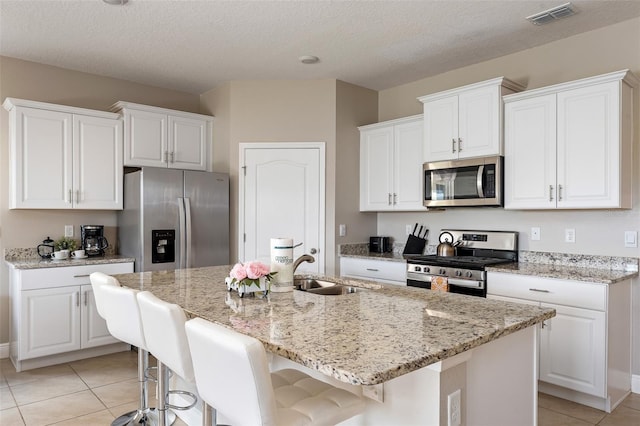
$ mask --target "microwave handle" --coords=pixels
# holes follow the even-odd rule
[[[477,178],[476,182],[478,197],[480,198],[484,198],[482,180],[484,172],[484,165],[479,165],[477,174]]]

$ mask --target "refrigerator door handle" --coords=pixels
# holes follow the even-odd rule
[[[183,270],[186,266],[186,228],[186,218],[185,209],[184,198],[178,198],[179,218],[179,229],[180,235],[179,242],[180,252],[178,268]]]
[[[186,229],[185,236],[186,255],[185,260],[185,268],[188,268],[192,266],[192,257],[191,253],[192,245],[192,232],[191,209],[191,204],[189,198],[184,198],[185,215],[186,219],[185,224]]]

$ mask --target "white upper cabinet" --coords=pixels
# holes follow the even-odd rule
[[[522,86],[503,77],[482,82],[417,98],[424,104],[424,127],[425,157],[427,162],[451,160],[492,155],[503,155],[502,130],[502,117],[503,113],[502,96],[523,90]]]
[[[124,120],[124,166],[148,166],[206,171],[212,171],[211,164],[213,117],[205,115],[172,110],[120,101],[112,106],[112,110],[122,113]]]
[[[359,127],[360,133],[360,211],[424,211],[422,186],[423,146],[423,130],[422,115],[410,117]]]
[[[564,209],[631,208],[632,153],[633,133],[633,87],[637,86],[637,79],[626,70],[600,76],[529,91],[505,97],[505,209]]]
[[[3,105],[10,113],[10,209],[92,209],[115,210],[122,209],[122,123],[117,114],[38,102],[7,98]]]

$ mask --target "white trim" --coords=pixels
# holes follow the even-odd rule
[[[319,274],[325,274],[326,256],[326,154],[326,142],[246,142],[239,145],[238,182],[239,182],[238,201],[238,259],[244,259],[244,235],[245,227],[242,219],[244,216],[244,193],[245,177],[243,169],[245,162],[245,150],[250,149],[318,149],[320,154],[319,163],[319,185],[320,197],[319,204],[320,208],[319,215],[319,233],[320,237],[318,249],[319,253],[315,255],[318,263]]]
[[[16,107],[24,107],[54,111],[65,113],[74,114],[86,115],[111,119],[118,119],[121,117],[117,113],[69,106],[21,99],[15,98],[6,98],[2,106],[8,111],[10,111]]]
[[[8,343],[1,343],[0,346],[0,359],[2,359],[9,358],[10,348],[10,343],[6,342]]]
[[[526,87],[504,77],[498,77],[492,79],[471,84],[423,96],[417,98],[419,102],[425,103],[446,97],[459,94],[460,92],[478,89],[486,87],[496,86],[497,87],[504,87],[512,91],[517,92],[524,90]]]
[[[390,125],[394,125],[421,120],[422,120],[424,116],[423,114],[411,115],[413,116],[404,117],[366,125],[360,126],[358,128],[359,131],[375,129],[381,127],[386,127]]]
[[[119,114],[126,110],[138,110],[181,117],[205,120],[213,123],[214,118],[213,116],[183,111],[176,110],[153,106],[140,104],[124,101],[119,101],[110,106],[110,111]]]
[[[640,394],[640,376],[639,374],[636,374],[632,375],[632,383],[631,390],[633,393]]]

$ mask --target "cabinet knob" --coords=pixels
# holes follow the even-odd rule
[[[310,251],[311,254],[315,254],[319,251],[315,248],[311,248]]]

